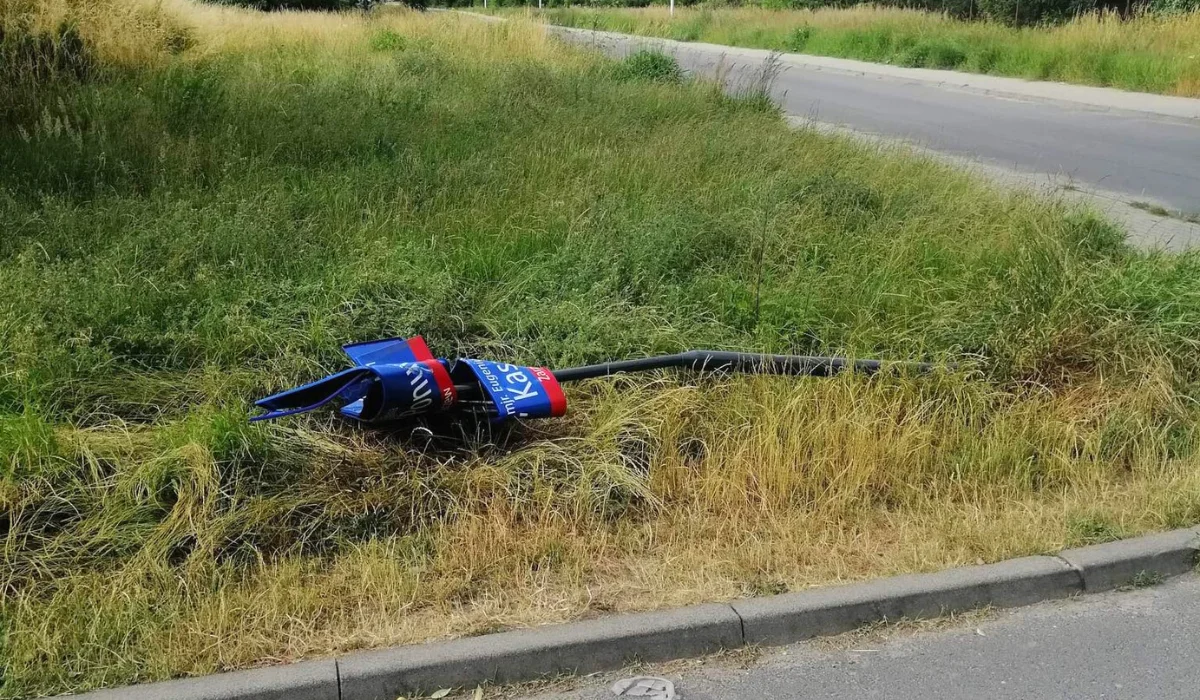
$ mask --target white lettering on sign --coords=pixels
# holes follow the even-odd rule
[[[473,361],[498,402],[502,415],[512,415],[517,413],[517,402],[540,398],[537,381],[529,376],[528,368],[504,363],[494,363],[495,371],[482,361]],[[517,415],[528,415],[523,412]]]
[[[404,370],[409,379],[410,385],[413,389],[412,394],[413,402],[409,410],[416,412],[428,409],[432,403],[432,390],[429,386],[429,380],[419,365],[410,365]]]
[[[522,371],[519,370],[505,375],[505,380],[510,386],[508,390],[511,393],[516,393],[512,400],[517,401],[538,397],[538,393],[533,390],[533,381]],[[519,388],[514,389],[512,385],[516,385]]]

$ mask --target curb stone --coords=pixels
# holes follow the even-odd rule
[[[654,662],[706,654],[743,645],[741,621],[728,604],[707,604],[660,612],[629,614],[451,641],[353,654],[340,659],[342,700],[393,700],[399,695],[451,687],[470,687],[486,682],[508,683],[570,673],[580,674],[623,667],[634,662]]]
[[[77,696],[78,700],[340,700],[337,661],[333,658],[278,666],[238,671],[97,691]]]
[[[1187,529],[1061,551],[1058,556],[1081,574],[1085,592],[1100,592],[1124,586],[1138,585],[1144,577],[1149,581],[1186,573],[1195,568],[1200,547],[1200,532],[1194,529]]]
[[[842,633],[868,623],[898,618],[926,618],[988,606],[1009,607],[1068,597],[1084,590],[1079,574],[1058,558],[1046,556],[1035,556],[1004,561],[996,564],[956,568],[930,574],[908,575],[762,598],[733,601],[732,606],[743,619],[745,644],[779,645],[821,636]]]
[[[927,574],[908,575],[722,604],[706,604],[664,611],[628,614],[449,641],[348,654],[337,658],[106,690],[77,696],[81,700],[393,700],[400,695],[481,684],[530,681],[553,675],[613,670],[637,662],[656,662],[689,657],[755,644],[776,645],[847,631],[863,624],[891,619],[929,617],[986,606],[1011,607],[1136,584],[1143,576],[1153,581],[1194,570],[1200,551],[1200,526],[1115,542],[1066,550],[1055,556],[1033,556]]]

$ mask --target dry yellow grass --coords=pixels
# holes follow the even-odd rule
[[[990,561],[1193,522],[1200,513],[1200,473],[1193,458],[1172,459],[1154,426],[1128,426],[1114,439],[1113,422],[1121,416],[1179,411],[1170,397],[1147,386],[1110,392],[1100,383],[1059,395],[1043,390],[1013,393],[950,377],[934,388],[907,381],[761,379],[684,384],[666,380],[617,390],[599,381],[572,395],[577,413],[565,435],[531,442],[507,455],[456,458],[383,443],[375,436],[280,427],[270,437],[309,454],[292,503],[262,504],[264,518],[282,507],[304,512],[309,502],[353,512],[404,507],[438,514],[419,531],[348,544],[332,559],[293,554],[240,569],[216,563],[221,557],[192,555],[180,568],[159,547],[177,546],[172,530],[202,528],[194,552],[227,550],[227,532],[247,529],[247,522],[220,523],[217,463],[203,442],[187,441],[162,457],[187,487],[172,512],[179,521],[144,546],[134,564],[112,571],[82,571],[48,603],[33,589],[9,602],[7,615],[24,630],[41,630],[11,644],[23,658],[76,624],[87,609],[100,637],[126,619],[148,620],[138,642],[100,665],[88,658],[88,683],[123,682],[294,660],[355,649],[472,634],[609,613],[766,594],[825,584]],[[126,425],[61,433],[60,442],[101,469],[105,463],[156,464],[140,452],[157,448]],[[117,507],[124,492],[155,488],[152,466],[95,483]]]
[[[468,20],[459,22],[429,13],[412,12],[399,7],[380,8],[368,17],[362,14],[291,11],[264,13],[237,7],[178,0],[8,0],[0,9],[0,25],[53,37],[63,25],[75,28],[101,65],[147,70],[163,64],[172,54],[186,50],[188,60],[196,61],[237,52],[297,43],[329,53],[361,51],[364,39],[376,30],[390,26],[403,29],[406,35],[422,35],[438,40],[450,55],[492,60],[552,60],[569,66],[586,59],[577,52],[568,51],[545,37],[538,27],[522,25],[490,27]]]
[[[0,25],[14,31],[19,27],[26,31],[47,36],[55,35],[60,27],[71,25],[104,64],[129,68],[145,68],[161,64],[167,57],[164,47],[171,41],[183,38],[184,26],[181,15],[193,13],[189,7],[184,13],[178,5],[166,10],[161,3],[150,0],[7,0],[0,9]]]

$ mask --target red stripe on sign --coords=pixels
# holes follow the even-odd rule
[[[434,358],[422,336],[416,336],[406,340],[408,346],[413,353],[416,361],[423,362],[434,359]]]
[[[530,368],[546,392],[551,404],[551,416],[556,417],[564,415],[567,408],[566,397],[558,381],[549,369],[544,367],[534,367]]]
[[[420,360],[420,364],[427,367],[431,370],[440,394],[442,398],[441,404],[441,408],[447,408],[457,401],[457,395],[455,387],[451,378],[444,365],[439,360],[433,359]]]

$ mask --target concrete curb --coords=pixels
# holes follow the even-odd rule
[[[339,700],[340,696],[337,659],[322,659],[279,666],[216,674],[149,684],[122,687],[88,693],[74,697],[83,700]]]
[[[733,601],[732,606],[743,619],[745,644],[779,645],[825,635],[842,633],[871,622],[904,618],[926,618],[988,606],[1011,607],[1047,600],[1063,598],[1083,591],[1083,585],[1077,572],[1057,557],[1037,556],[1009,560],[995,564],[957,568],[930,574],[901,576],[848,585],[761,598]]]
[[[468,688],[485,682],[506,683],[535,680],[546,676],[617,669],[634,662],[666,661],[756,644],[775,645],[844,632],[864,624],[889,619],[930,617],[987,606],[1011,607],[1142,583],[1150,583],[1193,570],[1200,555],[1200,528],[1188,528],[1116,542],[1066,550],[1055,556],[1031,556],[985,565],[956,568],[929,574],[908,575],[724,604],[708,604],[656,612],[629,614],[450,641],[355,653],[337,658],[101,691],[78,696],[83,700],[360,700],[384,700],[442,688]]]
[[[1196,567],[1199,529],[1183,529],[1153,535],[1062,551],[1058,556],[1081,575],[1084,593],[1098,592],[1141,583],[1153,583],[1158,579],[1189,572]]]
[[[471,687],[486,682],[508,683],[561,674],[584,673],[617,668],[639,661],[662,661],[705,654],[742,645],[742,626],[736,613],[726,604],[708,604],[666,611],[614,616],[590,621],[542,627],[433,644],[412,646],[350,655],[339,660],[344,700],[394,700],[397,696],[449,687]]]

